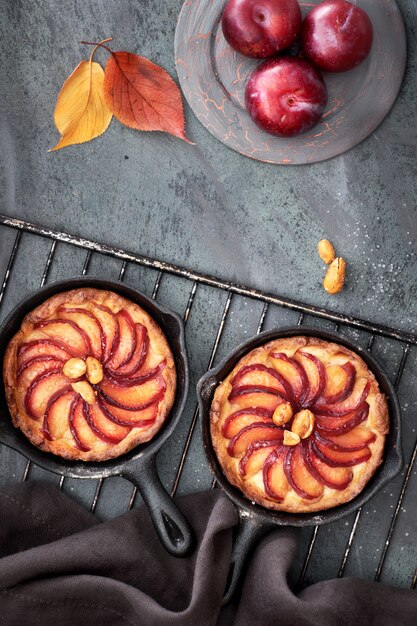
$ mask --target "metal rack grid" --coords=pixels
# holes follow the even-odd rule
[[[324,527],[302,530],[299,550],[291,576],[293,584],[300,586],[334,576],[355,575],[415,589],[417,579],[417,552],[415,543],[417,503],[416,457],[417,445],[410,408],[417,400],[412,384],[412,369],[417,363],[417,335],[278,296],[137,254],[5,216],[0,214],[0,269],[5,272],[0,291],[0,314],[3,319],[10,307],[24,297],[24,293],[44,284],[52,278],[61,278],[94,273],[121,281],[128,279],[135,286],[182,313],[187,331],[193,382],[233,347],[251,335],[274,326],[303,325],[329,329],[350,336],[376,354],[395,382],[404,411],[403,417],[405,464],[404,471],[367,505],[349,518]],[[158,467],[163,482],[172,495],[213,487],[197,429],[198,411],[195,396],[192,389],[180,427],[158,456]],[[66,490],[103,518],[113,516],[140,504],[135,488],[120,483],[105,487],[110,480],[78,481],[58,477],[58,488]],[[10,471],[10,466],[19,468],[24,460],[15,452],[8,457],[3,446],[0,450],[0,466],[4,480],[30,480],[34,477],[54,482],[54,476],[25,460],[21,477]],[[20,264],[25,270],[24,281],[15,267]],[[96,482],[93,494],[85,482]],[[27,257],[33,262],[31,272],[27,271]],[[40,280],[35,274],[41,268]]]

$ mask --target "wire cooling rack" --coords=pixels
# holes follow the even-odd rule
[[[60,232],[0,214],[0,271],[5,273],[0,289],[0,320],[4,318],[21,299],[47,282],[86,274],[126,282],[181,314],[185,322],[191,374],[191,389],[185,411],[178,428],[158,455],[158,470],[166,489],[173,495],[208,489],[214,485],[205,458],[197,423],[198,411],[194,388],[199,377],[238,344],[256,333],[275,327],[296,325],[336,331],[367,347],[381,363],[392,379],[398,392],[403,415],[403,443],[405,462],[404,471],[356,514],[326,526],[300,530],[301,541],[291,574],[291,583],[296,587],[333,577],[358,576],[414,589],[417,581],[417,481],[416,458],[417,390],[414,377],[417,367],[417,335],[244,286],[138,254]],[[2,482],[40,479],[54,483],[103,519],[109,519],[141,503],[135,488],[122,479],[112,478],[96,481],[66,479],[42,470],[13,451],[0,446],[0,473]]]

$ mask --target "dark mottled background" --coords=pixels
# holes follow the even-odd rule
[[[1,212],[74,234],[80,235],[281,294],[415,332],[417,328],[416,214],[417,178],[416,139],[417,5],[414,0],[398,0],[407,28],[409,55],[405,78],[397,103],[381,126],[367,140],[343,156],[314,166],[280,167],[258,163],[229,150],[206,132],[186,106],[187,129],[196,146],[156,133],[140,134],[113,121],[106,134],[90,143],[48,154],[58,139],[52,116],[59,88],[81,58],[87,58],[91,50],[79,44],[82,39],[99,40],[113,35],[115,48],[137,52],[164,66],[175,77],[173,46],[175,26],[181,4],[180,0],[60,0],[2,0],[0,7],[0,166]],[[406,587],[416,582],[417,471],[411,464],[405,498],[400,497],[409,464],[415,456],[417,393],[415,382],[417,347],[412,347],[408,355],[399,390],[403,414],[405,470],[365,507],[359,520],[353,516],[319,530],[304,529],[292,579],[297,581],[305,565],[305,583],[336,576],[353,532],[354,536],[344,574],[373,578],[385,546],[394,512],[398,517],[380,579]],[[207,367],[228,294],[208,287],[199,287],[186,329],[191,369],[191,392],[181,423],[157,459],[163,483],[170,491],[186,440],[191,447],[178,484],[178,494],[208,488],[211,483],[198,428],[191,430],[195,414],[195,383]],[[1,320],[22,297],[39,286],[51,242],[24,233],[0,313]],[[255,332],[262,312],[262,303],[234,296],[215,361]],[[325,270],[315,251],[318,240],[324,236],[330,238],[349,265],[348,285],[338,297],[328,297],[320,285]],[[125,481],[117,478],[104,481],[96,512],[102,520],[126,511],[133,488]],[[86,253],[58,243],[48,281],[81,273]],[[191,286],[186,280],[164,276],[157,300],[183,314]],[[394,382],[401,368],[403,344],[376,338],[372,349]],[[21,481],[26,462],[19,454],[0,447],[0,482]],[[88,507],[95,506],[96,481],[65,480],[63,489]],[[89,274],[117,279],[121,263],[93,254]],[[124,280],[150,294],[155,277],[152,271],[128,266]],[[264,328],[297,323],[298,315],[270,306]],[[0,279],[4,274],[16,232],[0,228]],[[28,477],[59,484],[59,478],[33,465]],[[369,335],[342,327],[340,331],[367,347]],[[331,330],[334,325],[307,316],[305,324]],[[96,59],[105,62],[106,53],[99,52]]]
[[[258,163],[227,149],[206,132],[186,107],[187,129],[196,147],[157,133],[140,134],[113,121],[107,134],[91,143],[48,154],[58,137],[52,118],[56,97],[64,80],[81,59],[91,52],[78,42],[114,36],[114,48],[135,51],[164,66],[175,77],[173,50],[174,33],[181,2],[172,0],[104,1],[3,0],[0,9],[1,34],[1,118],[0,141],[2,212],[134,250],[319,305],[324,305],[410,330],[417,328],[416,249],[417,221],[414,201],[417,194],[416,128],[416,42],[417,6],[412,0],[399,1],[407,27],[409,50],[407,71],[399,99],[383,124],[367,141],[341,157],[313,166],[280,167]],[[320,288],[324,268],[315,252],[316,242],[324,236],[329,237],[349,263],[349,284],[341,296],[329,297]],[[106,61],[105,51],[96,60]]]

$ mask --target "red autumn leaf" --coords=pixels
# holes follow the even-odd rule
[[[164,69],[145,58],[125,51],[112,52],[105,69],[104,91],[106,103],[117,119],[126,126],[142,131],[161,131],[169,133],[190,143],[186,136],[183,106],[180,90],[174,81]]]

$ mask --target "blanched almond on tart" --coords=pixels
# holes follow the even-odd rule
[[[84,375],[87,368],[86,363],[83,359],[79,358],[72,358],[65,362],[63,369],[63,374],[69,378],[74,379],[78,378]]]
[[[103,379],[104,375],[102,366],[99,360],[94,357],[89,356],[86,360],[86,366],[87,378],[90,383],[94,385],[100,383]]]

